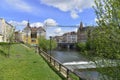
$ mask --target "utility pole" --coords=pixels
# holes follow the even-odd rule
[[[51,51],[52,47],[51,42],[52,36],[50,36],[50,57],[51,55]]]

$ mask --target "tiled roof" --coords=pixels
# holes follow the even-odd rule
[[[42,28],[42,26],[38,27],[31,27],[28,21],[26,28],[25,26],[24,30],[29,29],[27,30],[31,30],[31,32],[43,31],[46,32],[45,29]]]
[[[63,36],[68,35],[76,35],[77,33],[73,31],[74,32],[70,32],[63,34]]]
[[[38,30],[46,32],[45,29],[40,26],[40,27],[37,28]]]
[[[37,28],[35,27],[31,27],[30,30],[31,28],[31,32],[37,32]]]

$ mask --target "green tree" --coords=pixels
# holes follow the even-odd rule
[[[50,49],[50,40],[45,39],[44,37],[40,37],[39,40],[39,47],[45,51],[51,50]],[[53,40],[51,40],[51,49],[55,49],[57,47],[57,43]]]
[[[10,54],[10,51],[11,47],[14,42],[14,30],[16,29],[10,29],[10,31],[8,32],[10,32],[8,36],[8,45],[6,46],[8,50],[8,58]]]
[[[96,7],[94,7],[96,12],[97,18],[98,19],[97,23],[99,27],[94,30],[92,34],[93,37],[91,38],[93,41],[94,48],[97,52],[99,54],[103,57],[112,58],[110,59],[120,58],[120,45],[119,47],[120,41],[120,5],[119,7],[120,1],[118,0],[95,0]]]
[[[106,65],[110,64],[108,63],[112,63],[107,61],[104,59],[109,59],[113,60],[113,59],[117,60],[120,59],[120,1],[118,0],[95,0],[95,7],[94,7],[97,17],[97,21],[98,27],[97,27],[92,31],[91,36],[88,40],[89,40],[88,42],[91,50],[94,51],[94,54],[101,59],[103,64]],[[105,69],[101,68],[100,68],[97,70],[103,74],[101,80],[119,80],[120,78],[120,73],[119,75],[120,69],[120,64],[116,62],[116,65],[119,67],[110,67]],[[98,61],[96,64],[97,66],[102,67]],[[108,75],[109,77],[104,76],[104,75]]]
[[[85,42],[78,42],[80,43],[76,43],[76,46],[78,50],[82,52],[86,49],[86,45]]]

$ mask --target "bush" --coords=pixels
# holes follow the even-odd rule
[[[86,44],[84,42],[80,42],[76,44],[77,49],[80,51],[84,51],[86,48]]]
[[[51,50],[50,49],[50,40],[48,40],[43,37],[39,38],[39,44],[38,44],[40,48],[44,50],[45,51]],[[51,40],[51,49],[55,49],[57,47],[57,43],[53,40]]]

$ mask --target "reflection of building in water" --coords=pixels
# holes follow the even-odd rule
[[[33,45],[37,45],[38,43],[38,39],[41,37],[45,37],[46,35],[46,31],[41,27],[30,27],[30,26],[29,22],[28,22],[26,27],[23,29],[22,34],[22,39],[24,43],[27,43]]]

